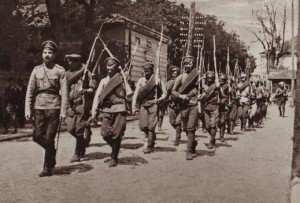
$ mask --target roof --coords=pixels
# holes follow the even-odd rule
[[[142,33],[146,35],[150,35],[151,37],[155,39],[160,40],[161,33],[157,31],[139,23],[123,16],[118,14],[112,14],[113,18],[108,22],[111,23],[123,23],[128,27],[132,29]],[[166,35],[163,34],[163,40],[166,44],[167,43],[171,41],[171,38]]]
[[[271,70],[268,75],[268,79],[271,80],[280,79],[284,80],[285,79],[292,79],[292,70],[284,69],[277,69],[275,70]],[[296,79],[296,73],[294,73],[294,79]]]

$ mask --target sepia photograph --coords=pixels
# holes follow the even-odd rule
[[[0,0],[0,202],[7,203],[241,203],[300,203],[300,56],[300,0]]]

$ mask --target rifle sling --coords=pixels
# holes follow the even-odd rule
[[[137,101],[141,102],[153,89],[155,86],[155,75],[153,74],[144,86],[141,87],[138,93],[137,100]]]
[[[103,103],[106,98],[111,94],[113,90],[119,86],[123,81],[123,79],[120,73],[118,73],[114,75],[108,82],[105,86],[100,94],[99,99],[99,104],[101,107]]]
[[[194,83],[196,78],[198,77],[199,73],[197,70],[198,69],[193,69],[188,75],[186,79],[182,85],[179,90],[179,94],[185,93],[186,89],[187,91],[189,87]]]

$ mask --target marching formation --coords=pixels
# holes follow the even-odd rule
[[[171,65],[169,69],[171,78],[166,82],[158,76],[157,65],[147,60],[142,66],[143,76],[137,82],[135,90],[131,90],[119,59],[112,55],[110,51],[105,47],[109,55],[104,62],[107,74],[100,82],[95,80],[87,65],[82,63],[81,55],[71,53],[65,55],[66,69],[56,64],[55,59],[58,53],[58,46],[52,41],[45,41],[42,45],[42,52],[43,64],[34,68],[31,74],[26,95],[25,108],[25,115],[28,120],[33,120],[34,131],[33,140],[45,149],[45,154],[43,170],[38,176],[43,177],[52,175],[52,170],[56,164],[56,156],[55,137],[59,135],[60,127],[62,122],[66,123],[68,132],[77,139],[74,154],[69,162],[80,162],[85,155],[86,149],[89,145],[92,133],[91,124],[101,120],[100,134],[111,148],[111,158],[107,166],[113,167],[118,165],[118,157],[121,145],[122,139],[126,132],[126,117],[129,113],[134,114],[139,113],[139,127],[148,141],[147,147],[142,151],[146,154],[152,153],[155,145],[156,136],[155,129],[161,130],[161,126],[165,112],[168,112],[170,125],[174,128],[174,146],[180,145],[183,132],[187,137],[186,160],[194,160],[197,144],[194,133],[199,129],[200,123],[204,131],[210,134],[210,142],[206,145],[209,150],[216,148],[216,137],[219,132],[220,142],[225,142],[225,132],[232,135],[238,120],[240,120],[241,131],[260,126],[266,116],[268,106],[270,99],[277,98],[280,116],[284,116],[287,93],[283,82],[272,97],[270,91],[262,81],[255,80],[243,73],[237,79],[228,72],[223,74],[218,72],[215,65],[215,71],[208,71],[204,74],[200,67],[202,63],[197,67],[196,59],[192,56],[188,55],[183,58],[181,68]]]

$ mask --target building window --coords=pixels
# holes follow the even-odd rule
[[[148,48],[152,48],[152,42],[149,40],[147,40],[147,46]]]
[[[136,36],[135,41],[135,43],[140,44],[140,37]]]

